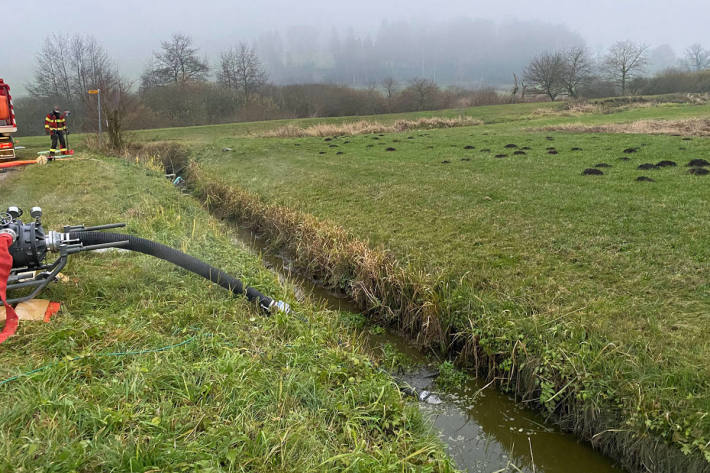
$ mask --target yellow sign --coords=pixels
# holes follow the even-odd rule
[[[94,89],[92,90],[88,90],[88,94],[90,94],[94,95],[99,93],[99,90],[98,89]]]

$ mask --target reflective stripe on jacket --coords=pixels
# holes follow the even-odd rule
[[[49,131],[64,131],[67,129],[66,124],[66,119],[65,114],[59,114],[59,116],[56,115],[55,112],[50,112],[45,119],[45,129]]]

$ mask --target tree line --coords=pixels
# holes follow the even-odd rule
[[[466,88],[451,86],[443,88],[431,79],[417,77],[407,80],[387,76],[362,88],[329,83],[314,83],[275,85],[255,48],[242,43],[222,52],[216,66],[212,68],[188,35],[177,33],[161,43],[159,51],[155,51],[138,81],[132,82],[123,77],[105,50],[93,37],[77,35],[68,38],[55,35],[48,37],[38,55],[34,80],[28,88],[30,96],[15,101],[22,135],[42,134],[42,117],[55,103],[74,112],[72,121],[73,131],[93,131],[97,129],[98,114],[96,97],[86,93],[91,89],[102,89],[102,114],[109,137],[115,146],[122,145],[122,130],[130,129],[194,125],[287,118],[323,117],[417,111],[547,99],[609,96],[621,93],[709,92],[710,84],[706,70],[710,65],[710,52],[697,44],[686,49],[683,67],[649,77],[643,76],[648,60],[648,47],[629,42],[619,42],[612,46],[603,58],[595,60],[584,47],[579,46],[537,54],[519,75],[508,70],[515,85],[510,93],[488,87]]]
[[[594,60],[586,48],[578,47],[541,53],[534,57],[525,68],[522,76],[520,93],[524,96],[530,86],[534,93],[545,94],[552,102],[559,96],[564,95],[572,98],[602,96],[610,96],[619,93],[624,96],[630,93],[709,92],[710,86],[702,73],[710,68],[710,51],[697,44],[693,44],[685,50],[683,59],[677,68],[669,68],[651,78],[645,76],[649,62],[649,46],[628,41],[620,41],[613,44],[600,59]],[[516,75],[516,92],[518,83]]]

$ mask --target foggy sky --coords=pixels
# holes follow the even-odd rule
[[[298,0],[198,0],[125,0],[113,1],[65,0],[59,3],[40,0],[0,1],[7,6],[0,50],[0,76],[10,83],[16,96],[24,92],[24,84],[31,80],[35,55],[41,47],[45,37],[52,33],[92,34],[105,48],[126,76],[136,78],[160,43],[174,32],[183,32],[192,36],[202,55],[214,61],[221,51],[241,41],[251,42],[264,32],[281,31],[300,25],[317,26],[326,37],[332,29],[346,30],[351,28],[359,35],[375,31],[383,21],[445,21],[460,17],[479,18],[503,22],[518,20],[537,20],[556,25],[562,24],[583,37],[593,52],[599,52],[615,41],[628,39],[656,46],[668,43],[679,56],[688,45],[699,42],[710,48],[710,2],[706,0],[602,0],[585,1],[571,0],[501,0],[493,1],[459,0]]]

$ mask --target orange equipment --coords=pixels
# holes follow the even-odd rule
[[[0,79],[0,162],[7,161],[15,159],[15,146],[11,134],[17,132],[17,127],[10,91],[10,86]]]

